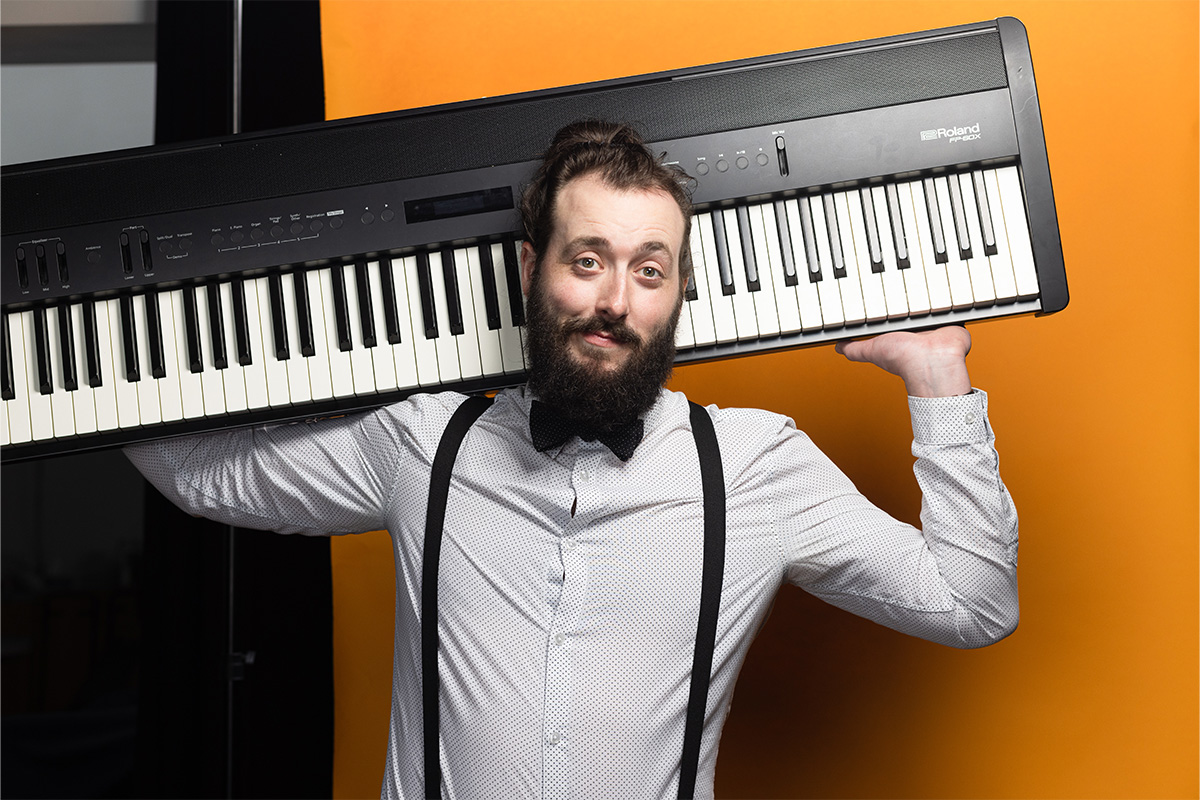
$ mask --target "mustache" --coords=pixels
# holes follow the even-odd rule
[[[643,344],[642,338],[626,324],[620,321],[608,321],[596,316],[586,318],[568,320],[562,323],[561,333],[566,336],[576,333],[586,334],[593,333],[604,333],[616,342],[622,343],[633,344],[639,347]]]

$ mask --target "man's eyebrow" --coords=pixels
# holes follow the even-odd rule
[[[612,245],[606,237],[594,236],[580,236],[566,243],[561,250],[561,254],[564,260],[570,257],[573,253],[583,249],[610,250]],[[664,254],[668,263],[673,265],[674,261],[670,247],[665,243],[659,240],[651,240],[641,244],[634,256],[643,256],[651,254]]]

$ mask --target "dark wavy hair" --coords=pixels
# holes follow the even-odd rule
[[[537,254],[539,267],[553,230],[554,204],[559,191],[573,179],[595,173],[610,186],[619,190],[662,190],[676,201],[684,216],[684,229],[679,268],[681,285],[686,285],[692,270],[690,243],[692,204],[687,187],[688,177],[680,167],[665,164],[650,151],[642,137],[631,125],[597,120],[583,120],[569,125],[558,131],[530,183],[523,192],[520,207],[525,236]]]

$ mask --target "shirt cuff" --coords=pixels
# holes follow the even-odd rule
[[[927,445],[943,445],[985,443],[991,440],[992,434],[987,418],[987,395],[983,390],[973,389],[970,393],[961,396],[943,397],[908,397],[914,442]]]

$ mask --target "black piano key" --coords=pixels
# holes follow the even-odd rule
[[[229,362],[224,330],[224,316],[223,305],[219,288],[217,284],[209,284],[206,288],[207,293],[210,339],[212,351],[212,359],[214,367],[219,370],[227,368]]]
[[[801,232],[804,244],[808,275],[810,283],[820,282],[823,278],[819,260],[808,197],[800,197],[797,201],[799,206],[801,225]]]
[[[401,342],[401,330],[399,320],[399,312],[396,301],[394,274],[391,259],[383,256],[380,261],[380,285],[383,303],[383,314],[386,337],[389,344],[397,344]]]
[[[480,259],[481,276],[484,296],[484,307],[488,330],[499,330],[501,326],[501,319],[499,309],[499,299],[495,280],[494,265],[489,244],[478,247]]]
[[[60,361],[63,372],[63,384],[66,391],[74,391],[78,389],[77,368],[77,362],[75,350],[73,323],[70,306],[62,305],[57,308],[57,320],[60,343]]]
[[[989,202],[982,172],[977,171],[971,174],[975,193],[977,210],[979,215],[984,249],[986,255],[998,255],[998,250],[994,230]]]
[[[448,325],[451,335],[463,335],[464,331],[463,310],[459,289],[454,254],[452,249],[447,248],[441,252],[442,270],[447,300]]]
[[[859,192],[866,231],[872,273],[882,273],[884,269],[880,240],[872,195],[870,188],[862,188]]]
[[[785,200],[776,200],[774,204],[776,227],[780,243],[784,272],[784,282],[786,286],[796,286],[798,282],[796,267],[793,255],[791,234],[788,221]]]
[[[121,335],[122,333],[122,346],[125,370],[124,374],[127,381],[132,382],[140,382],[140,366],[136,343],[137,334],[133,306],[133,298],[129,296],[122,296],[119,301]]]
[[[733,280],[726,233],[724,226],[723,212],[717,210],[712,212],[714,237],[714,247],[718,263],[718,269],[722,294],[727,296],[735,294],[736,289]]]
[[[744,206],[738,206],[736,212],[744,266],[747,282],[748,291],[755,292],[761,289],[760,285],[751,229],[750,225],[748,208]]]
[[[203,373],[202,344],[201,329],[195,297],[196,286],[185,286],[182,290],[182,295],[184,311],[184,325],[189,371],[194,374]]]
[[[89,300],[83,303],[84,341],[85,346],[88,381],[89,386],[94,388],[103,386],[101,361],[102,355],[99,339],[94,302]]]
[[[0,400],[14,400],[16,395],[13,367],[13,361],[9,336],[9,318],[6,313],[0,317]]]
[[[507,238],[502,244],[502,248],[511,318],[515,326],[521,326],[525,325],[523,299],[523,292],[521,282],[520,260],[513,240]]]
[[[419,252],[416,257],[417,263],[418,288],[419,292],[424,333],[426,339],[436,339],[439,334],[433,294],[432,280],[427,252]]]
[[[44,395],[53,393],[51,355],[48,337],[48,332],[44,308],[36,308],[33,313],[35,345],[35,354],[37,362],[39,392]]]
[[[958,242],[959,256],[964,261],[973,257],[972,248],[968,231],[962,194],[958,175],[950,175],[948,179],[948,184],[952,215]]]
[[[339,350],[343,352],[349,352],[353,346],[350,325],[350,314],[344,284],[343,268],[339,265],[330,267],[335,318],[336,332]]]
[[[890,183],[885,186],[885,195],[888,211],[890,226],[898,268],[903,269],[909,268],[910,264],[906,239],[904,229],[902,211],[899,198],[898,190],[895,184]]]
[[[149,345],[149,353],[151,364],[151,374],[155,379],[166,378],[166,364],[161,326],[161,319],[159,311],[159,297],[157,292],[149,292],[143,296],[146,316],[146,334]]]
[[[825,194],[822,198],[826,227],[830,246],[833,276],[837,279],[847,278],[844,256],[841,244],[840,230],[837,218],[833,195]]]
[[[316,351],[314,331],[312,319],[312,309],[305,272],[295,272],[294,277],[294,291],[296,306],[296,322],[301,355],[305,357],[313,357]]]
[[[940,209],[934,181],[932,178],[925,178],[922,182],[925,198],[926,208],[930,226],[935,263],[946,263],[948,259],[943,227],[942,226]]]
[[[245,296],[244,279],[238,278],[232,281],[231,288],[231,301],[233,306],[235,343],[237,363],[242,366],[253,364],[249,325],[249,316]]]
[[[696,285],[694,269],[689,278],[684,290],[684,298],[687,302],[698,300],[698,290]]]
[[[359,260],[354,265],[357,290],[357,302],[362,344],[367,348],[374,348],[377,343],[374,322],[373,304],[371,294],[370,278],[366,261]]]
[[[290,359],[290,351],[287,334],[287,322],[280,274],[275,273],[268,276],[268,289],[270,313],[271,317],[273,342],[275,358],[282,361]]]

